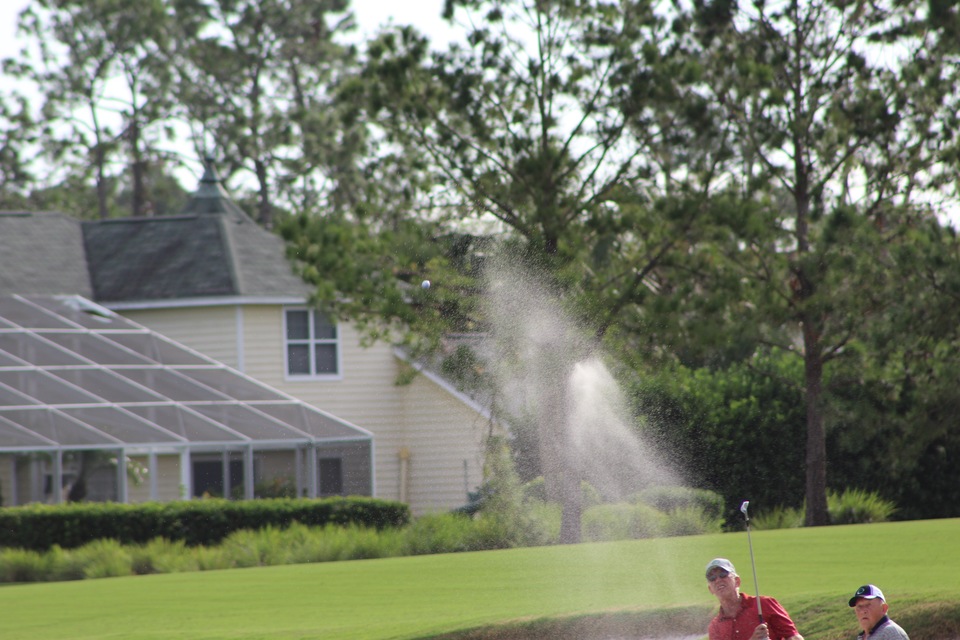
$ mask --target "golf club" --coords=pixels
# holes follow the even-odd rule
[[[743,514],[745,518],[752,567],[754,577],[757,600],[757,606],[760,623],[763,624],[763,617],[760,598],[760,592],[757,577],[757,573],[752,544],[749,521],[748,509],[749,501],[744,501],[739,509]]]

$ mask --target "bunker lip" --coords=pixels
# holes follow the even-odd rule
[[[704,637],[710,620],[714,612],[713,607],[695,606],[675,609],[652,611],[622,611],[534,620],[513,621],[494,626],[487,626],[433,637],[432,640],[694,640]]]

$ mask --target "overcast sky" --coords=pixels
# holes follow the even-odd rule
[[[412,24],[435,40],[449,39],[452,32],[448,25],[440,17],[445,0],[352,0],[351,4],[361,31],[366,34],[372,33],[380,26],[391,20],[398,24]],[[16,17],[24,8],[30,4],[30,0],[0,0],[0,57],[9,57],[18,54],[19,48],[15,34]]]
[[[352,0],[351,4],[359,26],[358,42],[362,42],[364,36],[372,35],[378,28],[392,22],[396,24],[410,24],[429,36],[436,46],[442,47],[456,38],[457,30],[440,18],[445,0]],[[0,59],[18,56],[25,41],[17,41],[16,30],[17,15],[30,4],[30,0],[0,0]],[[199,159],[184,157],[184,161],[189,165],[181,179],[188,190],[202,171]],[[0,91],[6,94],[16,86],[7,81],[0,84]]]

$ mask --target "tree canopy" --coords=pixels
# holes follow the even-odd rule
[[[648,0],[446,0],[443,16],[464,25],[464,39],[440,48],[410,25],[388,27],[360,46],[347,39],[355,25],[348,0],[149,0],[39,0],[21,16],[20,28],[36,45],[35,54],[5,61],[4,73],[36,84],[41,102],[13,93],[0,101],[0,197],[5,207],[57,206],[81,216],[151,215],[170,210],[182,195],[170,183],[185,142],[199,158],[213,153],[255,207],[258,220],[286,238],[291,259],[328,312],[361,325],[369,339],[401,340],[416,355],[443,350],[445,335],[492,331],[486,275],[499,259],[536,274],[559,311],[573,318],[587,352],[602,351],[632,393],[633,409],[664,420],[637,421],[637,429],[659,431],[702,486],[733,491],[722,470],[734,463],[770,465],[756,494],[794,507],[805,502],[807,525],[827,524],[826,492],[835,485],[879,486],[921,515],[942,514],[943,491],[960,444],[949,428],[957,409],[956,316],[960,292],[956,233],[944,214],[957,212],[958,15],[955,6],[920,1],[653,2]],[[572,541],[580,491],[562,464],[550,469],[545,452],[559,441],[557,410],[544,410],[514,442],[565,504],[564,529]],[[457,349],[445,364],[466,384],[491,385],[479,356]],[[563,366],[546,387],[562,388]]]

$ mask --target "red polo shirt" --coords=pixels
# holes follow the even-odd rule
[[[708,630],[709,640],[746,640],[751,637],[754,631],[760,622],[757,610],[756,597],[741,593],[740,600],[740,608],[735,617],[726,617],[722,611],[710,622]],[[770,640],[782,640],[799,634],[795,625],[785,610],[776,599],[768,596],[759,596],[763,614],[763,621],[767,624]]]

